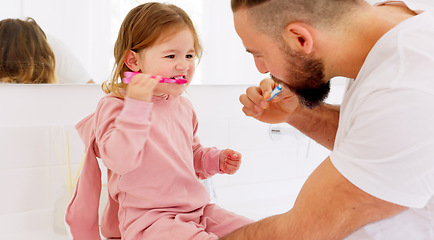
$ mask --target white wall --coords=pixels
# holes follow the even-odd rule
[[[204,50],[204,55],[199,67],[202,74],[201,81],[206,84],[256,84],[258,79],[262,79],[267,75],[260,74],[256,68],[252,55],[246,52],[241,40],[236,33],[233,22],[233,16],[229,1],[204,1],[203,6],[203,14],[201,34]]]
[[[54,85],[4,85],[0,86],[0,107],[1,111],[0,126],[0,187],[3,193],[0,199],[0,229],[2,233],[2,239],[67,239],[66,235],[54,233],[62,226],[62,214],[55,214],[55,207],[65,195],[67,149],[70,151],[71,170],[73,179],[83,153],[84,147],[73,127],[76,123],[94,110],[98,101],[103,94],[99,85],[80,85],[76,86]],[[256,220],[273,214],[285,212],[290,209],[305,179],[319,162],[327,157],[328,151],[311,141],[288,126],[280,125],[271,127],[282,127],[288,130],[291,134],[270,136],[270,126],[244,116],[238,98],[245,90],[246,85],[217,86],[197,85],[189,87],[187,97],[191,99],[199,118],[199,135],[204,145],[235,149],[243,153],[243,164],[238,173],[232,176],[218,175],[213,178],[215,201],[223,207]],[[329,102],[340,103],[344,84],[339,84],[332,92]],[[66,143],[67,133],[69,137],[69,148]]]

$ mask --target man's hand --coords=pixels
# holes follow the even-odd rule
[[[290,90],[283,87],[282,92],[274,98],[269,102],[267,101],[270,97],[271,92],[278,84],[271,79],[267,78],[262,80],[259,87],[250,87],[246,90],[246,94],[241,95],[239,99],[242,104],[244,105],[243,110],[246,116],[253,117],[262,122],[269,123],[279,123],[286,122],[290,115],[294,112],[296,108],[300,106],[297,98]]]

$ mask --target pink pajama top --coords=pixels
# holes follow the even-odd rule
[[[91,239],[100,239],[98,225],[101,224],[101,232],[106,237],[116,237],[133,235],[138,231],[142,231],[164,215],[190,212],[209,204],[209,195],[199,179],[205,179],[219,172],[219,155],[221,150],[214,148],[204,148],[197,137],[198,121],[192,105],[186,98],[167,96],[153,98],[152,103],[127,98],[124,100],[108,95],[101,99],[95,112],[78,123],[76,127],[86,146],[87,156],[73,197],[67,208],[65,220],[73,238],[82,240]],[[108,183],[109,199],[101,223],[98,222],[98,208],[101,186],[101,174],[96,158],[101,158],[108,171]]]

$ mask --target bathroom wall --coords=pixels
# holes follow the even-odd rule
[[[0,86],[0,186],[3,192],[0,202],[0,228],[3,239],[68,239],[63,230],[62,217],[63,206],[68,196],[68,181],[73,182],[81,159],[83,155],[84,147],[73,127],[78,121],[93,111],[99,99],[103,95],[99,85],[68,86],[60,85],[4,85]],[[210,183],[213,201],[228,209],[256,220],[273,214],[285,212],[290,209],[298,192],[307,176],[327,155],[328,151],[287,125],[268,125],[244,116],[238,98],[248,87],[243,85],[219,86],[192,85],[185,96],[191,99],[199,117],[199,135],[203,145],[235,149],[243,154],[243,165],[236,175],[220,175],[213,177]],[[333,89],[328,102],[339,103],[345,86],[341,80]],[[270,134],[270,129],[281,130],[284,134]]]
[[[68,154],[74,172],[79,162],[83,152],[83,146],[73,128],[74,123],[94,109],[97,100],[102,94],[97,86],[15,85],[1,84],[0,89],[0,162],[0,185],[3,192],[0,202],[0,229],[5,239],[31,239],[30,236],[35,236],[35,239],[55,239],[66,239],[66,235],[55,236],[53,229],[54,224],[53,209],[55,202],[66,194],[66,177]],[[71,153],[67,154],[67,134],[70,141],[69,148]]]

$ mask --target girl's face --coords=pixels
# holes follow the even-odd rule
[[[142,73],[150,74],[155,76],[159,76],[167,78],[178,78],[180,77],[188,80],[188,84],[159,83],[154,90],[154,95],[158,96],[164,94],[175,96],[179,96],[183,93],[186,86],[191,82],[195,69],[195,61],[194,40],[191,32],[187,27],[167,39],[163,42],[158,42],[152,46],[139,52],[138,54],[137,63]]]

